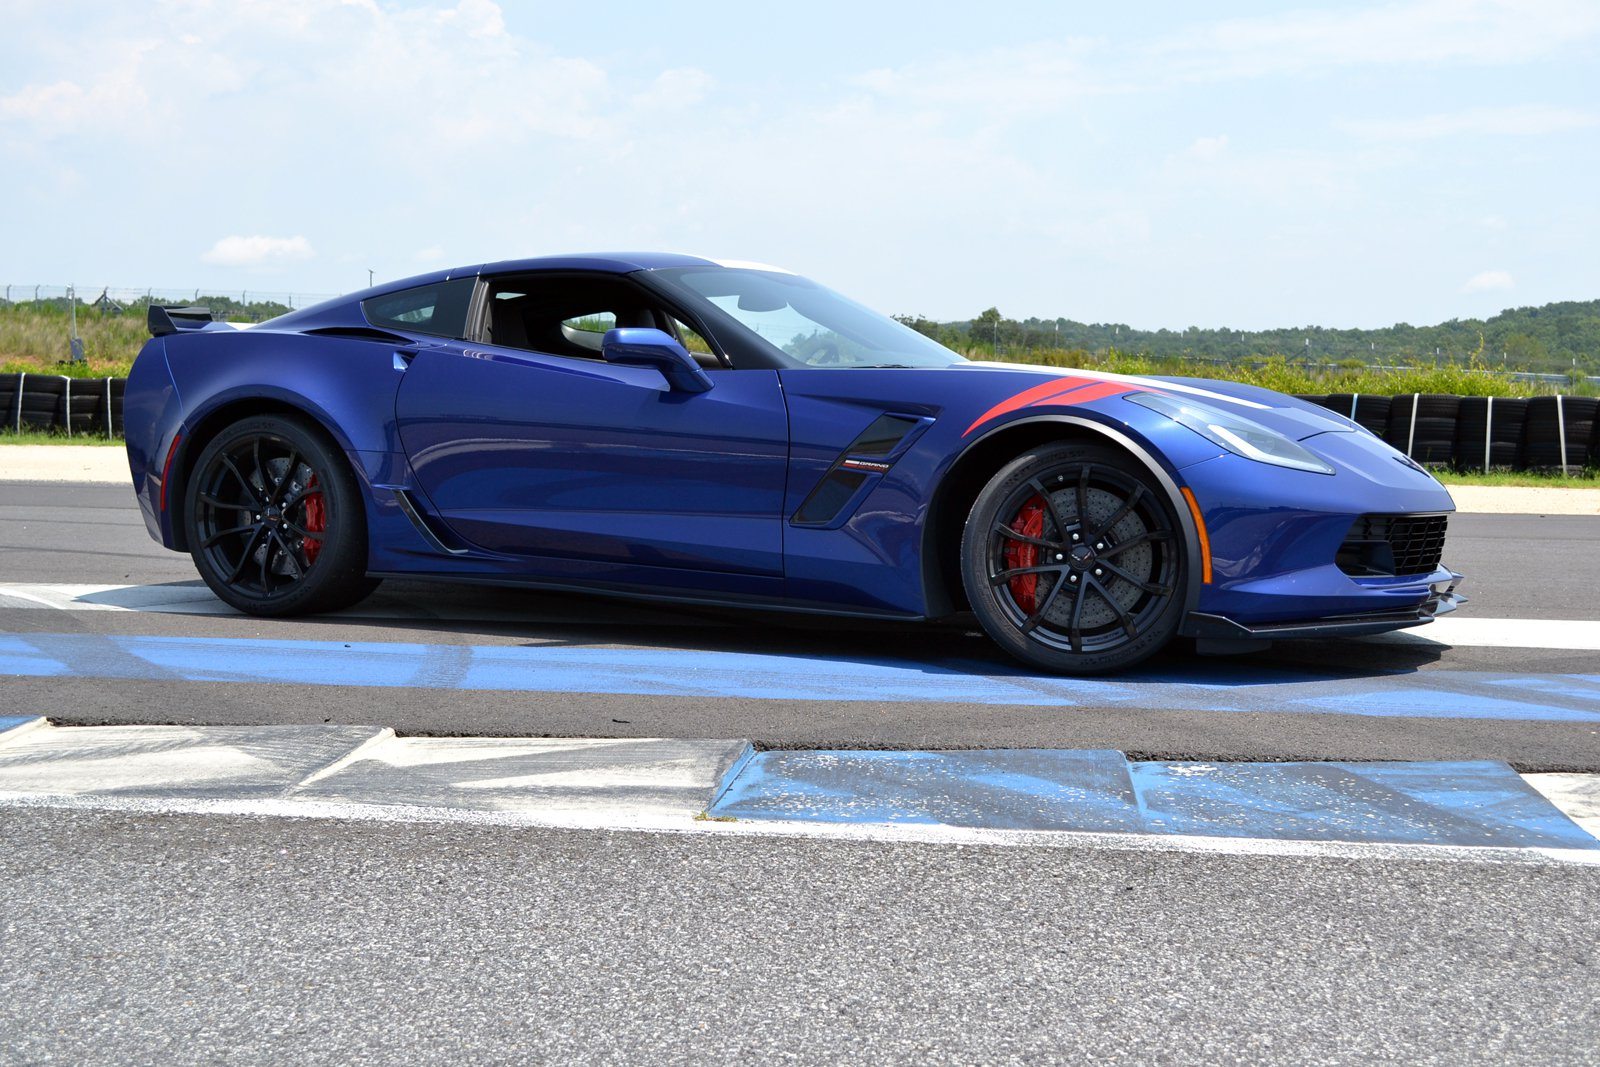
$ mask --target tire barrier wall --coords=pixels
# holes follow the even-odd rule
[[[0,374],[0,428],[14,432],[33,431],[63,433],[69,436],[96,436],[115,438],[122,434],[122,403],[126,378],[78,378],[59,375],[28,373]]]
[[[1600,468],[1600,398],[1559,395],[1528,398],[1472,397],[1438,394],[1319,394],[1300,397],[1350,418],[1422,464],[1464,470],[1547,470]],[[70,378],[63,375],[0,373],[0,430],[58,432],[73,436],[121,436],[123,398],[125,378]]]
[[[1468,397],[1440,394],[1326,394],[1300,397],[1350,418],[1384,439],[1387,443],[1424,465],[1469,471],[1576,470],[1600,467],[1600,398],[1560,395],[1527,398]]]

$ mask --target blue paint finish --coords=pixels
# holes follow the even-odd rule
[[[1127,762],[1121,753],[1108,751],[997,750],[978,752],[761,752],[734,774],[710,812],[715,816],[831,823],[930,824],[976,828],[1139,833],[1333,842],[1598,849],[1600,845],[1501,762],[1223,764]]]
[[[715,371],[716,388],[695,395],[672,390],[657,369],[453,342],[419,353],[402,378],[395,410],[417,483],[443,522],[467,543],[493,553],[522,556],[520,571],[530,577],[552,577],[549,557],[778,577],[784,572],[781,518],[788,457],[788,422],[776,371]],[[763,585],[748,582],[742,592],[762,592]]]
[[[1598,849],[1600,845],[1503,763],[1488,761],[1463,762],[1220,764],[1170,763],[1133,763],[1129,769],[1151,832],[1212,836],[1355,842],[1421,843],[1466,846],[1531,847]]]
[[[0,716],[0,733],[34,721],[39,717],[15,716]]]
[[[527,647],[61,634],[0,634],[0,674],[448,689],[662,695],[713,698],[942,703],[1035,707],[1125,706],[1127,715],[1183,711],[1600,722],[1600,693],[1585,686],[1586,676],[1544,675],[1545,689],[1533,695],[1505,686],[1507,675],[1451,670],[1345,678],[1315,673],[1241,668],[1222,661],[1195,666],[1184,677],[1136,672],[1115,680],[1040,676],[971,663],[932,664],[912,659],[848,659],[697,650],[536,645]]]
[[[1142,829],[1124,757],[1116,751],[991,750],[963,752],[760,752],[727,787],[711,810],[712,815],[822,822],[934,824],[1013,829],[1065,829],[1131,833]]]

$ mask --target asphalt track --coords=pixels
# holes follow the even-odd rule
[[[611,1061],[974,1062],[1596,1062],[1600,867],[1304,854],[1246,855],[1109,847],[745,836],[744,823],[676,833],[10,807],[0,809],[0,1060],[87,1062]],[[1262,655],[1216,660],[1178,652],[1135,674],[1100,683],[1032,677],[965,632],[679,611],[580,597],[393,582],[352,615],[281,623],[209,613],[187,558],[154,547],[122,487],[0,485],[1,715],[46,715],[61,723],[377,723],[425,734],[751,737],[768,746],[1115,748],[1143,758],[1507,760],[1521,770],[1600,770],[1600,654],[1580,623],[1576,651],[1507,647],[1541,626],[1490,627],[1490,640],[1452,647],[1406,638],[1282,646]],[[1469,576],[1467,618],[1599,620],[1600,521],[1522,516],[1459,516],[1447,558]],[[182,610],[105,610],[156,600]]]
[[[918,845],[662,834],[13,810],[0,811],[0,884],[8,889],[0,919],[0,1060],[22,1063],[986,1063],[1595,1063],[1600,1004],[1594,966],[1600,870],[1573,868]]]
[[[63,723],[383,723],[403,733],[502,736],[749,737],[765,747],[951,748],[976,747],[1110,748],[1153,759],[1504,759],[1522,771],[1600,771],[1600,651],[1448,646],[1406,637],[1282,644],[1265,653],[1213,659],[1178,649],[1137,672],[1104,681],[1043,679],[1018,669],[972,631],[667,608],[599,598],[455,585],[390,582],[371,601],[341,616],[276,622],[225,614],[0,608],[0,714],[44,715]],[[113,486],[0,484],[0,583],[165,587],[173,597],[204,600],[187,556],[162,551],[148,539],[127,490]],[[1446,560],[1468,576],[1466,616],[1488,619],[1600,619],[1600,522],[1588,518],[1464,514],[1454,519]]]

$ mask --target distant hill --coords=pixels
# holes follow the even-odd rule
[[[1124,324],[1079,322],[1074,320],[1008,319],[992,308],[968,321],[942,322],[902,316],[901,321],[956,349],[987,354],[1011,355],[1054,349],[1104,352],[1112,349],[1164,359],[1180,358],[1234,362],[1276,356],[1326,363],[1353,361],[1376,365],[1482,362],[1497,368],[1559,373],[1575,367],[1600,375],[1600,300],[1555,303],[1509,309],[1486,320],[1462,318],[1429,327],[1402,323],[1378,329],[1337,329],[1311,326],[1248,331],[1227,328],[1143,331]]]

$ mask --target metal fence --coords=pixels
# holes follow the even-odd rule
[[[34,302],[74,304],[81,309],[97,308],[114,313],[134,308],[141,311],[151,303],[171,305],[222,305],[229,315],[241,321],[266,319],[289,309],[299,309],[330,299],[341,294],[250,290],[224,290],[213,287],[179,288],[138,287],[101,285],[89,286],[0,283],[0,306]]]

